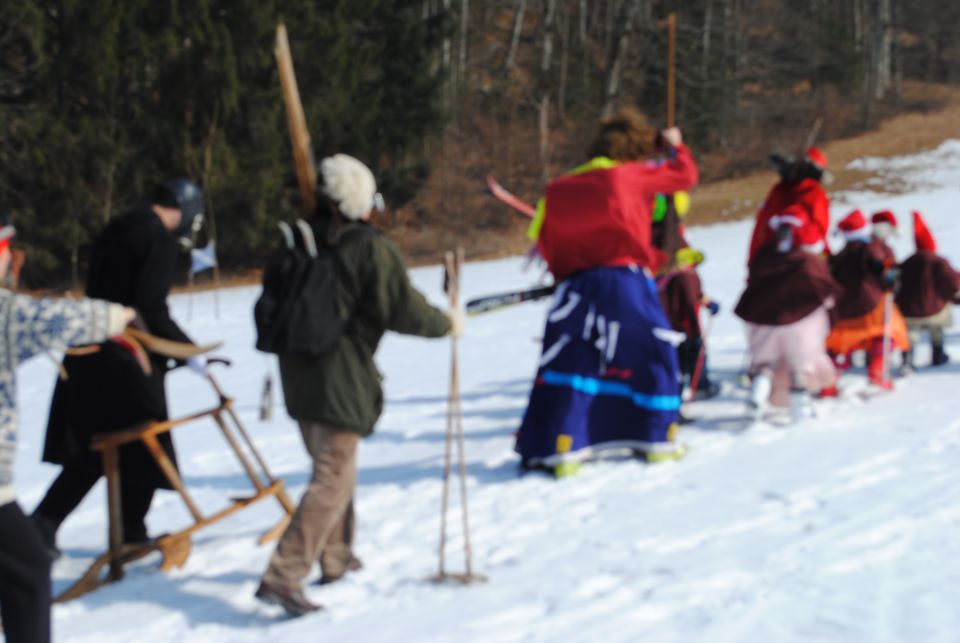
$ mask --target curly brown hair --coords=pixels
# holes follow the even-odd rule
[[[603,156],[622,162],[642,159],[652,154],[655,149],[658,134],[657,129],[650,125],[644,115],[636,107],[620,107],[613,115],[601,119],[594,139],[588,150],[588,158]]]

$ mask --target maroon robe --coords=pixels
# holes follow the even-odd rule
[[[839,299],[843,289],[832,276],[826,260],[821,257],[796,248],[784,254],[777,250],[777,242],[773,240],[759,249],[749,265],[747,285],[734,311],[737,316],[750,323],[777,326],[790,324],[802,319],[824,304],[830,298]]]
[[[701,283],[695,270],[691,267],[677,270],[659,279],[658,284],[661,303],[665,313],[673,329],[685,333],[690,338],[698,338],[701,333],[698,313],[700,304],[703,297]]]
[[[931,252],[920,250],[902,263],[900,267],[900,288],[896,296],[896,302],[904,316],[914,318],[929,317],[942,311],[945,306],[949,305],[960,288],[960,273],[956,272],[947,260]]]
[[[885,291],[884,272],[894,261],[893,251],[886,244],[878,239],[874,239],[869,242],[854,240],[848,241],[845,247],[836,255],[830,259],[830,268],[834,277],[844,289],[844,296],[838,300],[836,313],[839,320],[859,318],[873,310],[877,306]]]

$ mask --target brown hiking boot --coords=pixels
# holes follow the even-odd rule
[[[305,595],[301,589],[289,589],[266,581],[262,581],[254,596],[266,604],[282,606],[290,616],[297,617],[323,609],[322,605],[312,603]]]
[[[362,569],[362,561],[358,558],[351,555],[350,559],[344,569],[342,573],[336,575],[332,574],[323,573],[320,578],[316,581],[315,585],[326,585],[337,581],[343,578],[347,572],[356,571]]]

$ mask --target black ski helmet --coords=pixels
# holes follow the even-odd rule
[[[166,181],[156,186],[154,193],[153,203],[161,206],[180,209],[182,217],[180,224],[173,232],[174,236],[189,238],[196,222],[198,225],[202,220],[204,205],[204,199],[202,191],[197,184],[187,178],[177,177]]]

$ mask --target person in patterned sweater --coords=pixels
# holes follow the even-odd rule
[[[37,354],[62,349],[69,345],[100,342],[120,333],[135,315],[132,309],[100,300],[35,298],[14,294],[6,288],[0,288],[0,617],[8,641],[43,642],[50,641],[50,561],[41,536],[17,503],[13,481],[18,431],[15,370],[19,363]],[[11,261],[10,241],[15,231],[7,219],[0,222],[0,281],[5,281]]]
[[[932,349],[932,366],[938,366],[948,362],[949,358],[944,349],[944,330],[952,325],[951,304],[960,287],[960,275],[947,260],[936,254],[936,242],[919,212],[913,211],[916,252],[900,265],[900,287],[896,295],[896,303],[903,314],[910,334],[911,347],[903,353],[904,368],[913,368],[913,347],[924,331],[929,334]]]

